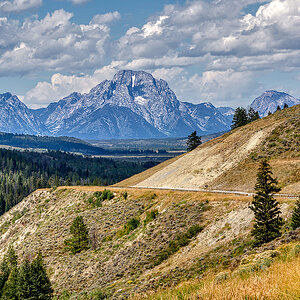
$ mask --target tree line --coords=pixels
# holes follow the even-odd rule
[[[152,164],[146,163],[138,163],[121,161],[117,161],[109,159],[88,157],[55,151],[49,151],[45,153],[40,153],[27,151],[21,152],[22,151],[0,149],[0,215],[7,211],[36,189],[55,187],[65,185],[109,185],[123,180],[152,166]]]

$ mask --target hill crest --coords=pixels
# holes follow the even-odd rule
[[[126,180],[117,185],[122,186],[130,186],[156,188],[175,188],[214,189],[252,192],[254,187],[257,168],[259,159],[263,157],[269,158],[275,175],[277,176],[283,187],[283,192],[290,193],[299,193],[300,189],[300,147],[299,143],[300,129],[299,116],[300,118],[300,105],[277,112],[273,115],[254,122],[225,134],[200,146],[196,149],[172,160],[164,163]]]

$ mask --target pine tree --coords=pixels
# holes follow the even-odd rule
[[[252,234],[255,238],[258,245],[268,242],[274,239],[280,235],[280,230],[283,224],[283,220],[280,216],[280,211],[279,204],[274,198],[274,194],[280,191],[281,189],[278,185],[277,180],[272,177],[272,173],[271,168],[267,160],[263,160],[260,165],[257,176],[257,181],[255,186],[256,194],[253,199],[252,204],[249,208],[254,212],[255,218],[255,222]]]
[[[283,107],[283,109],[285,109],[289,107],[288,104],[285,103]]]
[[[281,111],[281,107],[278,105],[276,109],[276,111]]]
[[[198,147],[198,146],[202,144],[201,137],[202,136],[197,136],[197,132],[195,130],[193,133],[188,136],[187,143],[187,151],[191,151]]]
[[[253,107],[250,107],[247,114],[248,119],[248,123],[252,122],[260,118],[259,115],[259,113],[252,108]]]
[[[41,252],[40,251],[37,257],[31,264],[31,278],[32,286],[31,295],[32,299],[40,299],[47,300],[52,298],[53,290],[51,286],[51,283],[48,277],[46,270],[44,266],[43,260]]]
[[[19,300],[18,294],[19,284],[19,271],[16,265],[10,272],[8,279],[5,284],[3,290],[2,296],[1,299],[18,300]]]
[[[242,107],[238,107],[235,111],[233,118],[231,129],[233,129],[246,125],[248,122],[248,117],[246,109],[245,109]]]
[[[11,245],[10,245],[8,250],[4,257],[4,258],[7,262],[10,269],[16,268],[18,263],[18,257],[15,251],[13,246]]]
[[[294,228],[294,230],[300,227],[300,195],[299,198],[296,202],[296,205],[293,211],[292,217],[291,220],[291,226],[293,230]]]
[[[18,290],[18,295],[19,299],[34,299],[32,298],[31,297],[32,286],[31,275],[31,268],[30,263],[28,259],[26,259],[21,266],[19,271]]]
[[[70,233],[74,236],[70,239],[65,241],[66,248],[72,252],[74,254],[78,253],[89,248],[89,240],[88,229],[86,225],[84,224],[83,217],[79,216],[74,219],[74,220],[70,228]]]
[[[4,287],[9,277],[10,271],[9,267],[6,260],[5,259],[1,262],[0,267],[0,297],[1,295]]]

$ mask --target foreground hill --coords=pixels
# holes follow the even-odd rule
[[[274,114],[227,133],[220,137],[203,144],[193,151],[157,166],[122,182],[117,186],[129,186],[159,188],[211,189],[241,191],[252,192],[254,187],[258,164],[259,160],[264,157],[269,159],[274,172],[283,188],[282,192],[295,194],[300,193],[300,104]]]
[[[249,237],[253,216],[248,206],[249,199],[232,195],[227,196],[196,192],[182,192],[138,190],[133,189],[127,190],[128,194],[124,197],[125,189],[112,189],[115,195],[113,199],[103,201],[101,205],[95,206],[94,201],[98,194],[94,192],[104,191],[99,187],[77,187],[68,189],[62,188],[55,190],[39,190],[32,194],[11,210],[0,217],[0,259],[12,242],[20,258],[31,257],[41,249],[52,282],[56,295],[64,294],[66,300],[68,295],[73,295],[71,299],[103,299],[91,296],[100,290],[114,299],[125,299],[136,294],[144,294],[152,290],[175,285],[182,281],[216,275],[220,272],[228,269],[235,270],[243,275],[243,268],[247,267],[248,272],[252,272],[253,267],[260,266],[261,260],[255,261],[256,254],[265,251],[264,249],[252,249]],[[90,249],[74,255],[65,249],[64,241],[70,237],[69,230],[72,222],[77,216],[81,216],[88,227],[91,244]],[[292,202],[281,202],[281,209],[285,218],[289,217]],[[282,243],[300,239],[299,233],[294,233],[287,239],[277,242],[276,247]],[[270,266],[275,256],[267,253],[261,258],[267,258],[269,262],[260,269]],[[134,227],[129,227],[132,217],[140,222]],[[249,266],[243,263],[249,255]],[[251,259],[250,254],[254,255]]]

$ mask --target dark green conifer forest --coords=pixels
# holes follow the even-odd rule
[[[23,152],[0,149],[0,215],[7,211],[36,189],[55,187],[65,185],[108,185],[113,184],[153,166],[149,163],[138,163],[110,160],[110,159],[86,157],[57,151],[49,151],[45,153],[30,152],[28,151]]]

